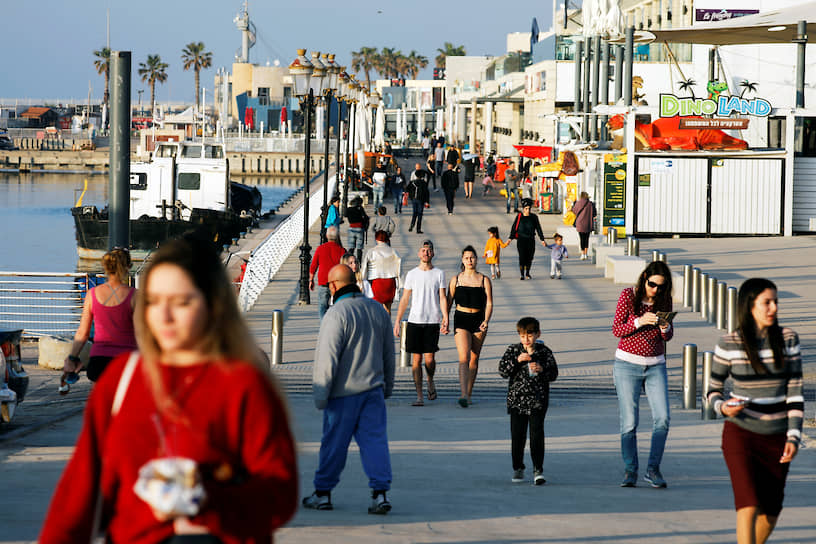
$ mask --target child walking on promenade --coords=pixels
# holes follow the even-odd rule
[[[551,250],[551,260],[550,275],[551,279],[557,278],[562,280],[562,261],[569,257],[567,249],[563,244],[563,236],[556,232],[553,236],[554,244],[545,244],[547,248]]]
[[[501,240],[497,226],[493,226],[488,228],[489,237],[486,243],[483,256],[485,258],[485,262],[490,265],[491,275],[491,279],[501,278],[500,263],[500,253],[502,248],[506,248],[509,244]]]
[[[540,335],[540,325],[537,319],[528,316],[518,321],[517,326],[520,342],[509,346],[499,363],[498,369],[501,376],[509,380],[507,399],[507,410],[510,415],[512,461],[514,473],[511,482],[516,483],[523,482],[525,466],[523,461],[528,425],[530,438],[530,452],[534,469],[533,485],[543,485],[546,481],[543,475],[543,463],[545,451],[544,419],[548,408],[549,392],[549,382],[557,380],[558,368],[552,351],[543,343],[537,342]]]

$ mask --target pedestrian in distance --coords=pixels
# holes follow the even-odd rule
[[[375,234],[376,245],[366,251],[361,266],[361,273],[371,292],[371,297],[381,303],[390,317],[391,307],[400,283],[401,267],[401,259],[399,255],[390,245],[390,235],[387,231],[378,230]]]
[[[493,182],[495,178],[497,169],[496,163],[492,154],[487,157],[485,161],[485,176],[483,180],[483,196],[486,196],[494,186]]]
[[[390,332],[390,320],[381,304],[362,295],[355,282],[354,274],[347,266],[339,265],[330,271],[330,286],[335,303],[320,324],[313,370],[313,397],[317,409],[323,411],[323,433],[320,446],[318,467],[314,477],[314,492],[303,499],[302,504],[307,508],[332,511],[331,493],[338,483],[347,458],[348,447],[353,436],[358,446],[363,467],[368,478],[371,491],[371,500],[368,507],[368,514],[386,514],[392,509],[386,494],[391,488],[392,474],[388,444],[385,399],[390,397],[393,389],[395,370],[394,344]]]
[[[542,485],[546,483],[543,473],[543,464],[545,453],[544,421],[549,404],[549,383],[556,380],[558,376],[558,370],[555,358],[551,350],[543,343],[538,341],[540,334],[540,325],[537,319],[529,316],[518,320],[517,327],[520,343],[509,345],[498,365],[498,371],[503,378],[508,379],[507,411],[510,416],[511,446],[511,454],[513,470],[512,483],[520,483],[524,481],[525,466],[523,460],[528,431],[530,439],[530,453],[533,466],[533,485]]]
[[[374,210],[377,210],[382,205],[385,193],[387,174],[385,166],[381,163],[379,163],[374,171],[372,175],[372,193]]]
[[[594,225],[596,214],[595,205],[589,199],[589,194],[585,191],[580,194],[580,198],[573,204],[572,211],[575,215],[574,225],[579,235],[581,254],[580,260],[588,260],[587,252],[589,245],[589,237]]]
[[[440,179],[444,171],[445,156],[444,143],[439,141],[438,140],[434,153],[434,163],[433,167],[434,179],[434,192],[438,192],[438,189],[436,185],[436,178],[439,177]]]
[[[467,160],[463,161],[463,168],[464,188],[465,198],[469,199],[472,197],[473,185],[475,178],[475,173],[479,163],[479,155],[473,155]]]
[[[531,279],[530,272],[535,253],[535,236],[537,235],[544,247],[546,244],[538,216],[531,214],[532,206],[532,201],[526,198],[522,203],[522,210],[517,216],[512,226],[508,243],[514,238],[517,242],[517,248],[519,259],[520,280]]]
[[[509,245],[509,241],[505,242],[500,238],[497,226],[488,227],[488,239],[486,243],[483,255],[486,263],[490,265],[491,273],[491,279],[501,279],[500,260],[501,249],[505,248]]]
[[[315,277],[317,277],[318,295],[318,309],[321,320],[330,305],[330,295],[328,283],[328,274],[331,269],[339,263],[346,251],[340,243],[339,236],[339,229],[335,226],[331,226],[326,229],[327,242],[317,247],[311,260],[309,272],[309,289],[314,292],[315,286]]]
[[[355,283],[360,290],[365,293],[365,285],[359,261],[354,253],[346,253],[341,258],[339,263],[350,268],[355,278]]]
[[[468,244],[462,251],[460,271],[450,282],[448,289],[448,308],[454,307],[454,336],[459,362],[460,397],[458,402],[461,407],[466,408],[472,404],[472,393],[477,374],[480,354],[487,331],[493,308],[492,283],[486,276],[477,270],[477,254],[474,248]]]
[[[644,479],[654,488],[666,488],[667,484],[660,471],[670,420],[665,350],[666,342],[672,339],[674,331],[671,323],[658,315],[658,312],[672,312],[672,281],[669,266],[664,262],[656,261],[647,265],[639,277],[635,286],[624,289],[619,297],[612,326],[613,335],[620,338],[615,355],[613,374],[618,400],[620,417],[621,451],[624,464],[624,477],[620,487],[635,487],[639,468],[636,431],[639,419],[639,403],[641,391],[645,390],[652,414],[653,423],[650,454]]]
[[[785,484],[790,465],[801,444],[804,405],[801,350],[798,335],[790,329],[781,327],[777,320],[778,298],[776,284],[766,279],[754,278],[745,281],[739,289],[737,307],[738,328],[722,337],[715,348],[708,400],[713,409],[727,418],[722,431],[722,450],[731,478],[736,514],[736,532],[738,544],[765,543],[775,527],[782,508]],[[732,383],[731,398],[724,398],[724,383],[730,376]]]
[[[423,136],[421,142],[423,157],[427,158],[430,152],[431,146],[431,141],[427,133],[423,133]]]
[[[64,362],[63,372],[58,390],[60,394],[68,394],[70,385],[77,382],[82,365],[79,355],[90,336],[92,326],[94,329],[94,337],[87,368],[87,378],[93,382],[98,380],[112,359],[119,354],[132,351],[136,348],[136,342],[133,323],[133,314],[135,289],[129,286],[129,270],[132,264],[128,250],[124,248],[114,248],[103,256],[102,265],[106,275],[106,282],[88,290],[85,297],[81,318],[68,354]]]
[[[412,354],[412,373],[418,399],[411,405],[416,406],[424,406],[423,387],[423,358],[428,384],[427,400],[436,400],[437,392],[433,379],[436,368],[435,354],[438,350],[439,333],[448,334],[448,318],[449,314],[444,270],[433,266],[434,248],[432,240],[426,239],[421,243],[418,255],[420,262],[418,266],[407,273],[403,282],[403,292],[399,304],[393,334],[399,338],[402,319],[410,304],[405,343],[406,351]]]
[[[445,162],[450,165],[456,168],[459,163],[460,159],[460,155],[458,150],[453,145],[449,145],[445,158]]]
[[[409,232],[413,230],[415,225],[417,234],[422,234],[422,220],[425,207],[429,200],[430,196],[425,171],[418,168],[413,173],[406,189],[412,204],[412,215],[409,228]]]
[[[391,187],[394,200],[394,214],[399,215],[401,214],[403,203],[403,195],[407,182],[405,176],[402,172],[401,167],[397,167]]]
[[[553,279],[557,277],[559,280],[562,279],[562,264],[563,260],[569,258],[568,250],[564,244],[563,246],[563,236],[556,232],[553,236],[554,244],[545,244],[545,247],[551,250],[550,259],[551,264],[550,269],[550,278]]]
[[[333,196],[330,200],[330,202],[326,216],[324,227],[326,229],[333,227],[339,228],[342,221],[339,210],[340,204],[340,196]]]
[[[348,235],[348,251],[356,253],[358,262],[362,260],[362,252],[365,244],[366,232],[369,226],[369,217],[363,208],[361,199],[358,195],[351,202],[346,214],[346,218],[349,222]]]
[[[504,171],[505,181],[506,203],[506,211],[509,215],[511,208],[511,201],[514,201],[514,211],[518,214],[520,201],[519,190],[519,186],[520,176],[519,172],[515,170],[515,163],[511,161],[509,167]]]
[[[396,229],[396,225],[392,218],[387,215],[387,209],[385,206],[381,206],[376,209],[376,215],[371,223],[371,230],[372,234],[378,231],[384,231],[388,233],[389,237],[393,234]]]
[[[446,163],[446,169],[442,176],[441,185],[445,196],[448,215],[453,215],[455,195],[459,185],[459,176],[451,163]]]
[[[211,242],[179,239],[167,242],[152,255],[136,297],[134,321],[139,351],[120,355],[112,361],[89,397],[76,447],[54,494],[39,540],[43,544],[93,542],[100,535],[107,542],[150,543],[189,542],[234,544],[271,541],[272,533],[291,518],[297,506],[298,474],[295,449],[285,404],[270,373],[267,356],[257,347],[247,326],[218,253]]]

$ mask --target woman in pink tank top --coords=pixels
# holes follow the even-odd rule
[[[98,380],[109,361],[121,353],[137,349],[133,324],[133,297],[135,290],[128,285],[131,262],[128,250],[120,248],[115,248],[103,256],[102,262],[107,278],[107,282],[89,290],[85,298],[80,324],[75,334],[71,350],[65,361],[59,392],[65,395],[70,389],[70,382],[75,381],[77,372],[83,367],[78,355],[89,338],[92,323],[94,326],[95,334],[87,369],[87,376],[92,381]]]

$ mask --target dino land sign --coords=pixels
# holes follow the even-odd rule
[[[735,96],[718,96],[716,100],[709,99],[685,97],[681,98],[671,94],[660,94],[659,117],[714,115],[721,117],[727,117],[733,113],[763,117],[769,116],[771,109],[770,102],[762,98],[746,99]],[[717,126],[711,128],[737,128],[733,127]]]

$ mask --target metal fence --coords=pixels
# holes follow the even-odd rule
[[[300,244],[303,237],[303,206],[301,206],[278,226],[275,231],[270,234],[252,254],[246,268],[239,294],[239,307],[245,312],[250,310],[263,290],[273,278],[293,250]],[[327,188],[323,186],[310,196],[309,225],[313,225],[320,217],[323,198],[323,191]],[[336,176],[329,176],[328,185],[329,195],[333,194],[337,183]]]
[[[242,136],[227,136],[223,138],[206,138],[214,143],[223,143],[227,152],[267,152],[300,153],[305,153],[305,140],[303,136],[294,136],[290,138],[280,137],[261,136],[257,133],[250,133]],[[311,153],[316,154],[323,154],[326,140],[313,138],[311,142]],[[331,138],[329,142],[329,153],[334,154],[336,147],[336,138]]]
[[[85,293],[96,284],[102,281],[98,275],[85,273],[45,273],[23,272],[0,272],[0,327],[7,329],[22,329],[24,337],[33,338],[46,335],[59,336],[72,336],[79,325]]]

